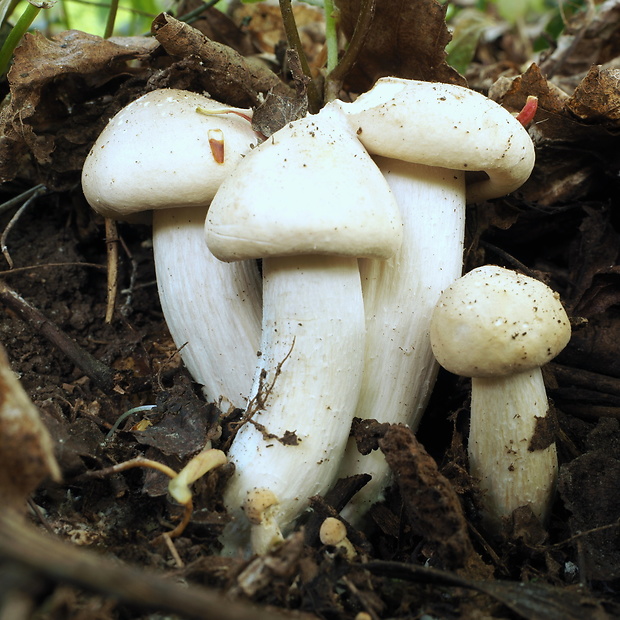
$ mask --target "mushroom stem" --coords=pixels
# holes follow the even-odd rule
[[[258,555],[264,555],[277,546],[284,540],[277,522],[276,515],[279,503],[277,497],[269,489],[257,488],[249,492],[243,506],[246,517],[251,524],[251,544],[253,552]]]
[[[468,449],[471,474],[480,480],[480,488],[484,495],[487,525],[493,528],[520,506],[529,505],[536,516],[543,522],[549,517],[558,470],[557,455],[555,443],[535,450],[530,444],[532,438],[536,437],[537,426],[548,415],[548,402],[540,367],[513,375],[501,377],[472,377],[471,422]],[[502,423],[498,424],[498,410],[502,410]]]
[[[463,172],[378,157],[374,160],[386,179],[399,206],[403,225],[403,243],[399,251],[389,260],[359,259],[367,327],[365,362],[361,394],[355,415],[364,419],[371,418],[383,422],[408,424],[416,430],[431,393],[438,367],[431,349],[429,335],[431,314],[443,289],[461,275],[465,211],[465,185]],[[371,473],[372,479],[349,503],[342,513],[345,519],[356,523],[380,496],[389,478],[389,468],[382,453],[377,450],[362,456],[351,438],[338,476],[344,477],[362,473]]]
[[[340,550],[341,548],[348,559],[354,559],[357,555],[357,551],[347,536],[347,530],[345,524],[337,518],[327,517],[321,525],[319,532],[319,537],[322,544],[335,547]]]
[[[232,408],[245,409],[253,380],[260,337],[261,311],[261,289],[260,274],[254,261],[224,263],[216,259],[207,248],[204,237],[205,207],[188,207],[155,211],[153,215],[153,243],[159,298],[168,327],[185,365],[195,381],[201,384],[208,401],[216,403],[224,414]]]
[[[273,516],[284,533],[288,530],[311,496],[324,493],[330,487],[346,444],[355,405],[359,395],[363,363],[364,339],[364,315],[358,266],[355,257],[305,256],[263,259],[263,333],[260,362],[244,424],[237,433],[228,455],[237,468],[225,492],[225,504],[233,515],[237,516],[249,493],[257,487],[268,489],[280,500]],[[248,524],[245,519],[236,519],[224,534],[225,551],[247,546]]]

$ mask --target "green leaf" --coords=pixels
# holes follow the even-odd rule
[[[495,24],[495,20],[488,15],[476,9],[465,9],[458,14],[453,21],[454,25],[454,29],[452,33],[452,39],[448,44],[446,48],[448,64],[464,75],[475,54],[480,38],[485,30]]]

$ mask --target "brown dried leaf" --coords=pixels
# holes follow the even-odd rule
[[[434,460],[417,440],[410,429],[402,425],[392,425],[379,444],[393,473],[399,488],[406,511],[413,528],[429,542],[436,546],[438,556],[449,567],[456,568],[466,565],[471,559],[474,553],[468,533],[468,528],[458,496],[448,480],[440,473]]]
[[[133,435],[139,443],[155,447],[168,456],[173,456],[184,459],[202,449],[209,438],[209,432],[208,423],[216,418],[219,413],[214,405],[208,405],[199,400],[197,396],[188,394],[184,397],[173,395],[168,402],[158,397],[158,410],[165,409],[165,413],[161,421],[143,431],[134,431]]]
[[[211,41],[194,28],[162,12],[153,22],[152,30],[156,38],[169,55],[177,57],[195,56],[200,60],[206,83],[206,88],[212,97],[232,105],[247,107],[258,105],[261,94],[271,91],[284,97],[290,97],[295,93],[261,62],[245,58],[227,46]]]
[[[306,86],[309,80],[303,73],[298,55],[295,50],[287,49],[288,62],[297,91],[294,97],[283,97],[273,92],[269,92],[262,102],[255,108],[252,120],[252,128],[267,138],[289,123],[306,116],[308,109],[308,100]]]
[[[539,101],[537,113],[529,131],[537,147],[537,162],[530,180],[518,191],[525,200],[547,206],[577,200],[586,195],[596,174],[605,171],[612,177],[617,176],[619,164],[617,154],[620,137],[609,130],[605,123],[600,123],[600,116],[594,123],[587,123],[575,117],[569,106],[569,102],[578,100],[569,97],[544,78],[539,68],[533,63],[524,74],[511,81],[496,84],[489,92],[489,96],[511,111],[518,111],[523,107],[528,95],[536,95]],[[584,84],[582,100],[590,89]]]
[[[250,4],[240,3],[232,7],[232,17],[236,23],[245,23],[245,28],[256,44],[258,48],[264,52],[274,53],[279,44],[287,40],[279,7],[260,2]],[[323,15],[321,10],[303,3],[297,3],[291,6],[304,51],[310,62],[317,54],[319,45],[324,41]]]
[[[620,317],[616,311],[609,311],[591,318],[578,329],[574,329],[569,343],[564,351],[558,356],[557,361],[566,366],[570,366],[612,377],[620,377],[620,356],[618,356],[618,342],[620,342]]]
[[[586,122],[603,124],[611,128],[620,128],[620,69],[602,69],[598,66],[593,66],[577,88],[572,97],[567,101],[566,106],[574,115]]]
[[[15,50],[14,63],[8,75],[11,94],[10,103],[0,112],[0,182],[10,180],[19,174],[25,176],[23,166],[28,157],[32,157],[36,166],[51,169],[50,176],[81,169],[84,157],[101,128],[93,119],[99,120],[96,109],[88,105],[88,98],[94,90],[100,89],[109,82],[121,76],[127,78],[137,71],[128,67],[128,61],[147,56],[158,46],[156,41],[142,37],[104,39],[78,31],[67,31],[49,39],[38,33],[25,35],[23,43]],[[53,179],[47,184],[54,185]]]
[[[9,361],[4,349],[0,347],[0,504],[3,510],[10,509],[20,511],[24,509],[27,498],[47,476],[60,480],[60,471],[53,453],[52,442],[48,432],[42,422],[38,411],[25,392],[9,365]]]
[[[584,294],[575,310],[578,315],[586,318],[601,314],[611,307],[620,305],[620,266],[613,266],[596,274],[593,278],[591,287]]]
[[[538,113],[544,111],[548,113],[561,114],[568,95],[547,81],[536,64],[532,63],[523,74],[513,79],[500,78],[491,88],[488,96],[513,112],[519,112],[525,104],[529,94],[538,97]]]
[[[105,442],[105,436],[96,424],[90,419],[82,417],[70,422],[61,415],[54,415],[42,407],[43,420],[55,440],[55,454],[65,476],[69,478],[83,474],[88,468],[83,458],[87,458],[87,462],[92,468],[92,460],[96,461],[100,467],[104,467],[104,460],[102,447]]]
[[[466,86],[466,81],[460,74],[446,63],[445,47],[451,38],[445,22],[446,6],[442,6],[435,0],[377,0],[375,4],[375,14],[368,34],[354,68],[347,77],[349,88],[355,92],[363,92],[369,89],[379,77],[391,76],[428,81],[437,81]],[[342,30],[348,39],[352,36],[359,12],[361,0],[338,0],[337,4],[340,10]]]
[[[100,83],[121,71],[127,71],[126,62],[149,54],[157,47],[157,43],[147,37],[115,37],[106,39],[72,29],[49,39],[45,38],[41,33],[26,34],[23,43],[15,50],[14,63],[8,75],[14,97],[35,87],[37,91],[52,79],[60,75],[77,73],[84,74],[98,74]]]

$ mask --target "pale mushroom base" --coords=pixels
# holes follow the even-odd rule
[[[503,519],[508,518],[516,508],[529,505],[536,516],[543,522],[547,520],[551,509],[558,470],[556,447],[553,442],[548,448],[529,451],[530,442],[535,433],[537,422],[548,415],[548,402],[541,371],[537,368],[506,377],[492,378],[472,378],[471,423],[468,448],[471,474],[480,480],[480,488],[484,494],[485,524],[492,532],[500,530]]]
[[[237,469],[225,491],[225,504],[235,520],[221,537],[227,553],[248,548],[250,524],[241,510],[250,492],[257,488],[269,489],[279,501],[273,508],[273,517],[284,534],[291,529],[293,521],[304,511],[310,497],[325,493],[333,482],[344,451],[361,386],[365,330],[360,278],[356,259],[319,256],[286,257],[263,260],[264,308],[261,359],[248,409],[251,419],[241,427],[229,450],[229,457]]]

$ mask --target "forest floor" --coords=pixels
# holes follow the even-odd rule
[[[575,39],[568,52],[559,49],[521,75],[522,52],[509,31],[481,47],[467,81],[516,113],[530,94],[538,96],[539,108],[530,130],[537,147],[537,164],[529,183],[511,197],[468,207],[465,269],[493,262],[540,278],[560,293],[574,329],[571,343],[544,371],[554,414],[560,467],[557,495],[549,522],[544,528],[528,510],[517,510],[500,539],[488,537],[479,519],[479,493],[467,473],[466,447],[470,382],[442,371],[417,436],[403,428],[357,428],[372,441],[380,434],[408,470],[370,512],[362,528],[348,527],[358,555],[351,560],[320,545],[317,525],[353,494],[355,484],[340,484],[326,498],[314,498],[307,521],[276,550],[263,558],[220,557],[218,537],[228,519],[221,498],[230,467],[216,469],[195,483],[192,516],[181,537],[169,538],[184,511],[168,497],[166,476],[141,468],[100,476],[99,471],[142,456],[179,470],[208,435],[224,442],[227,422],[192,381],[167,330],[158,299],[149,224],[119,223],[119,290],[112,322],[104,322],[108,303],[104,220],[90,209],[81,192],[79,174],[84,157],[108,118],[141,93],[161,86],[206,91],[234,106],[257,105],[257,87],[269,81],[263,76],[218,86],[212,82],[227,63],[199,45],[200,35],[182,28],[168,36],[169,22],[159,21],[159,37],[123,44],[77,33],[52,38],[31,35],[17,52],[10,79],[11,99],[0,115],[1,199],[6,202],[40,185],[41,189],[1,213],[4,230],[20,205],[26,205],[3,239],[13,266],[2,271],[0,334],[12,366],[52,435],[63,482],[45,481],[29,502],[28,527],[4,517],[0,543],[1,618],[53,620],[298,617],[339,619],[418,618],[620,618],[620,270],[619,151],[620,13],[617,3],[605,16],[606,28],[595,20],[576,22],[566,31]],[[241,58],[254,53],[268,27],[264,23],[252,34],[226,22],[205,20],[200,30],[235,48]],[[372,74],[350,77],[350,90],[359,92],[382,68],[374,68]],[[152,404],[156,407],[138,411],[115,427],[122,412]],[[429,79],[410,67],[400,66],[404,78]],[[463,534],[458,543],[444,533],[455,527]]]

